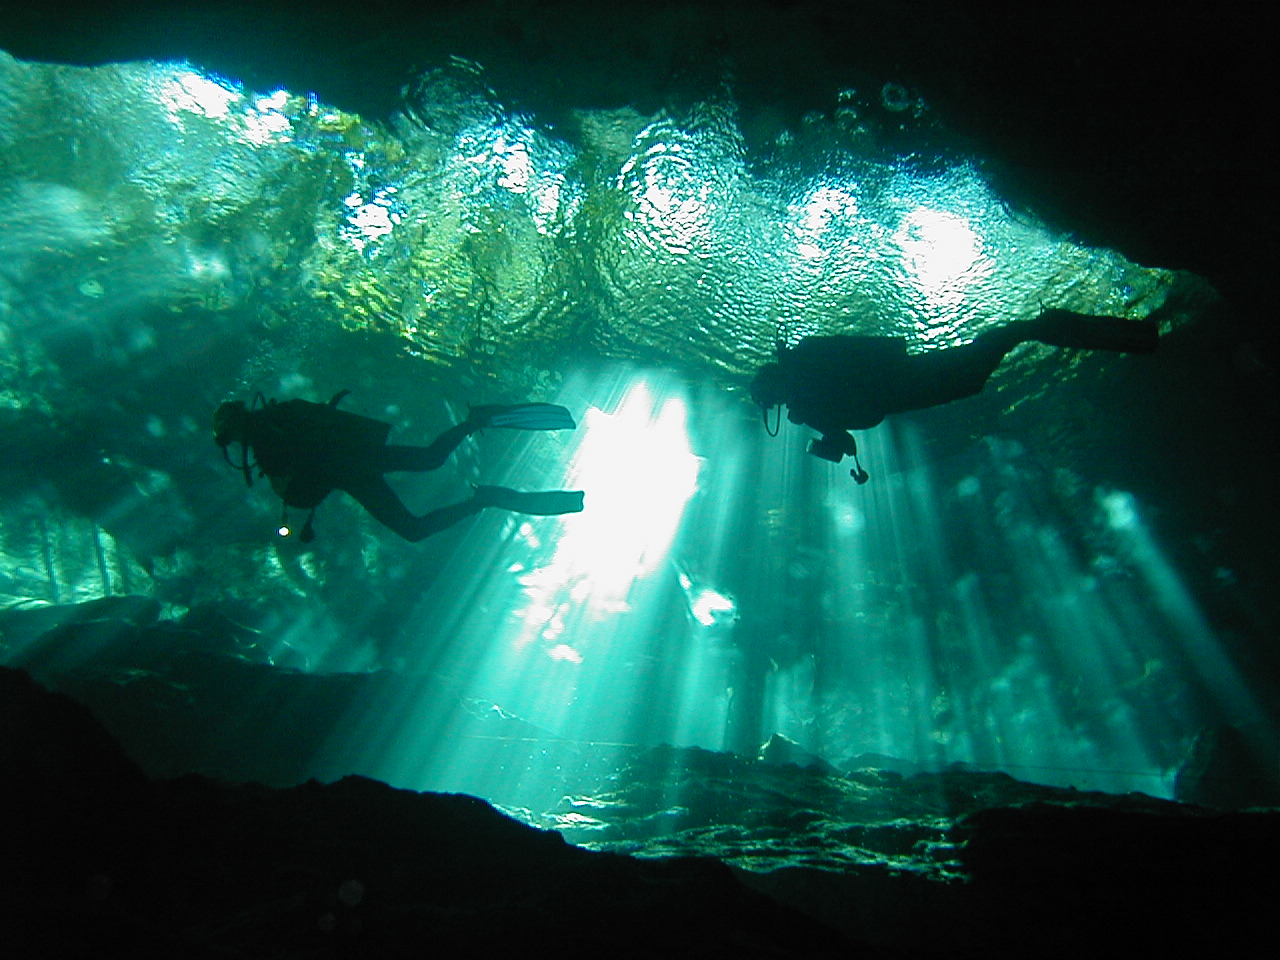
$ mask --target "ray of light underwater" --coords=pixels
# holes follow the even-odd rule
[[[1014,354],[983,397],[957,412],[893,419],[858,438],[871,483],[804,453],[804,431],[787,424],[771,439],[741,389],[780,337],[855,331],[903,336],[917,349],[941,349],[1036,312],[1045,299],[1084,311],[1155,316],[1180,280],[1055,235],[1001,205],[970,158],[896,155],[839,111],[753,147],[731,95],[698,102],[684,112],[584,111],[574,137],[551,131],[499,102],[478,65],[461,62],[425,74],[399,126],[382,129],[283,90],[259,96],[185,66],[152,64],[62,72],[0,60],[11,96],[2,187],[5,409],[98,431],[97,444],[16,489],[4,526],[8,596],[56,601],[151,588],[175,611],[212,599],[266,608],[255,657],[318,674],[389,667],[412,681],[390,699],[346,704],[310,768],[337,777],[354,764],[399,786],[512,796],[559,773],[503,760],[512,725],[482,735],[472,721],[491,715],[519,721],[526,742],[596,753],[664,742],[751,754],[775,732],[836,764],[869,753],[934,769],[959,760],[1042,782],[1165,795],[1188,740],[1205,724],[1268,728],[1267,708],[1201,608],[1149,496],[1063,465],[1111,416],[1122,434],[1130,411],[1097,408],[1150,369],[1028,347]],[[513,390],[568,406],[580,420],[574,434],[478,437],[439,475],[407,483],[415,502],[457,499],[471,482],[586,490],[586,510],[560,519],[486,513],[468,528],[412,550],[388,542],[349,507],[326,505],[320,544],[309,550],[269,540],[278,504],[221,470],[202,427],[211,404],[235,393],[321,396],[354,380],[368,411],[395,421],[398,437],[421,437],[457,418],[466,402]],[[888,100],[889,84],[859,100],[864,116],[932,124],[923,102]],[[219,718],[226,725],[268,725],[289,704],[264,704],[261,715]],[[65,564],[48,546],[78,522],[92,535],[68,534]],[[1132,474],[1113,435],[1114,471]],[[50,128],[55,107],[76,121]]]
[[[1011,441],[981,444],[957,482],[939,482],[910,427],[884,426],[866,435],[862,455],[877,473],[873,482],[855,487],[844,469],[807,456],[791,430],[772,442],[728,402],[708,397],[667,372],[623,367],[569,380],[556,400],[586,409],[574,442],[549,457],[533,437],[518,443],[506,474],[534,487],[579,486],[589,492],[584,513],[563,518],[488,517],[461,539],[452,563],[421,597],[398,640],[399,670],[450,678],[452,696],[442,698],[435,683],[399,702],[358,704],[336,729],[334,752],[360,751],[391,782],[421,789],[484,785],[501,797],[558,774],[535,766],[510,769],[498,759],[512,733],[452,735],[459,708],[509,714],[529,724],[520,737],[595,752],[662,743],[752,753],[775,732],[836,763],[864,754],[904,759],[930,770],[961,761],[1053,785],[1166,795],[1186,737],[1213,715],[1249,725],[1266,721],[1245,680],[1217,646],[1197,607],[1142,518],[1142,506],[1124,490],[1099,493],[1088,516],[1073,515],[1058,502],[1043,471]],[[1106,531],[1117,555],[1081,553],[1078,542],[1090,526]]]

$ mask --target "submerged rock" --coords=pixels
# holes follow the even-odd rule
[[[0,879],[0,920],[14,956],[98,956],[106,943],[115,952],[137,957],[409,956],[427,952],[450,956],[526,953],[555,955],[807,957],[865,955],[827,927],[742,886],[727,867],[710,860],[646,861],[569,846],[558,834],[522,826],[473,796],[402,791],[359,776],[324,785],[313,781],[289,789],[227,784],[196,776],[148,782],[83,708],[65,696],[45,692],[22,673],[0,668],[5,742],[28,744],[16,758],[11,745],[3,756],[1,843],[7,867]],[[49,751],[41,770],[29,761],[42,749]]]
[[[81,705],[42,688],[21,672],[0,668],[0,845],[9,867],[0,878],[0,916],[8,942],[23,955],[96,956],[104,943],[137,956],[386,956],[433,950],[449,955],[535,950],[566,956],[769,956],[1064,957],[1104,951],[1147,953],[1190,949],[1248,954],[1270,924],[1273,862],[1280,849],[1280,812],[1221,813],[1139,795],[1113,796],[1025,784],[1003,774],[958,769],[905,776],[863,768],[845,775],[694,749],[658,748],[626,756],[598,794],[569,804],[580,818],[562,817],[560,833],[519,823],[471,795],[407,792],[359,775],[279,789],[192,776],[149,781]],[[565,843],[565,836],[593,844],[595,851]]]
[[[1265,746],[1252,742],[1240,728],[1226,725],[1205,728],[1196,736],[1184,761],[1176,773],[1174,795],[1178,800],[1222,809],[1235,810],[1280,804],[1280,786],[1276,772],[1280,764],[1280,747],[1266,731],[1259,738]]]

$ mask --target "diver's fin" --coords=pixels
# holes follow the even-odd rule
[[[1036,328],[1030,338],[1054,346],[1085,349],[1099,349],[1130,353],[1152,353],[1158,348],[1159,328],[1155,321],[1079,314],[1059,309],[1047,309],[1031,322]]]
[[[525,492],[499,486],[476,486],[474,496],[484,505],[521,513],[546,516],[579,512],[583,511],[584,491],[561,491]]]
[[[510,406],[496,405],[472,407],[468,420],[480,427],[495,427],[534,430],[574,429],[577,425],[566,407],[548,403],[530,403]]]

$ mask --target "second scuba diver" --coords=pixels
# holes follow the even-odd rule
[[[1127,353],[1152,353],[1157,347],[1159,334],[1156,322],[1114,317],[1085,315],[1050,308],[1035,318],[983,333],[966,345],[908,355],[906,341],[895,337],[841,335],[803,338],[792,348],[779,340],[776,361],[761,367],[751,384],[752,400],[764,410],[768,430],[768,409],[786,403],[790,422],[813,427],[823,435],[809,444],[810,454],[835,462],[852,455],[855,466],[851,474],[859,484],[869,479],[857,459],[856,443],[850,431],[873,428],[888,415],[940,405],[979,393],[1007,353],[1020,343],[1034,341],[1057,347],[1110,350]]]
[[[567,408],[546,403],[473,407],[466,420],[446,430],[427,447],[387,445],[391,424],[337,409],[338,404],[348,391],[341,391],[325,405],[299,399],[281,402],[265,401],[248,406],[241,400],[222,403],[214,414],[214,437],[229,463],[227,448],[232,442],[242,445],[241,469],[249,485],[255,468],[267,478],[286,506],[310,511],[299,538],[305,542],[313,539],[312,516],[316,507],[336,488],[348,493],[376,520],[410,542],[417,542],[489,507],[535,515],[560,515],[583,510],[583,491],[522,492],[499,486],[476,486],[472,498],[416,516],[409,511],[382,475],[394,472],[418,472],[438,469],[467,436],[487,427],[542,430],[572,429],[576,426]]]

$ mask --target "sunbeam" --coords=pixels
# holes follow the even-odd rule
[[[621,369],[594,378],[572,377],[556,399],[584,411],[574,438],[549,450],[544,437],[520,438],[503,478],[532,486],[579,486],[588,493],[583,513],[560,518],[484,517],[458,544],[459,561],[427,591],[404,638],[404,672],[423,677],[419,693],[398,704],[361,705],[335,742],[335,757],[359,749],[378,775],[412,788],[465,789],[508,803],[554,794],[569,772],[566,751],[605,762],[614,748],[665,743],[752,754],[775,732],[837,765],[866,754],[933,771],[959,762],[1053,785],[1167,795],[1184,745],[1206,722],[1260,722],[1263,717],[1158,549],[1131,494],[1099,492],[1097,505],[1064,502],[1034,458],[1012,441],[980,442],[955,461],[930,462],[916,424],[891,422],[863,435],[861,450],[875,477],[859,487],[840,466],[806,455],[800,430],[789,428],[772,441],[730,398],[690,392],[672,375]]]
[[[663,621],[679,594],[667,560],[687,503],[696,491],[700,462],[689,449],[685,389],[672,375],[621,370],[567,384],[557,401],[581,410],[586,397],[602,398],[583,412],[574,441],[557,448],[557,456],[545,455],[545,436],[514,444],[503,481],[531,486],[583,488],[587,493],[583,513],[560,518],[484,517],[457,547],[459,556],[488,556],[485,565],[459,565],[447,584],[437,583],[420,605],[419,637],[408,642],[404,672],[445,681],[449,702],[440,703],[438,685],[424,681],[421,698],[358,720],[359,738],[382,745],[376,768],[388,779],[418,788],[474,788],[478,771],[499,771],[507,737],[449,733],[483,715],[520,719],[533,738],[552,743],[631,743],[663,737],[661,709],[648,712],[643,705],[656,699],[658,680],[671,674]],[[505,771],[505,783],[489,778],[486,796],[518,797],[522,783],[554,776],[554,771],[520,768]]]
[[[2,57],[11,168],[0,189],[0,365],[8,508],[0,519],[0,613],[29,625],[0,635],[5,661],[103,688],[162,676],[185,697],[183,643],[222,665],[300,681],[334,700],[228,710],[224,728],[250,740],[275,711],[315,727],[288,771],[335,778],[355,770],[413,789],[461,790],[512,805],[557,798],[576,766],[664,743],[754,756],[777,733],[830,763],[938,770],[960,762],[1054,785],[1167,795],[1196,735],[1224,724],[1274,742],[1274,602],[1263,596],[1273,550],[1248,524],[1272,503],[1225,458],[1194,477],[1173,448],[1161,405],[1199,383],[1201,358],[1179,340],[1212,328],[1219,303],[1198,280],[1082,244],[1003,200],[982,157],[960,149],[921,95],[842,92],[839,113],[753,114],[730,86],[654,112],[572,107],[556,122],[506,103],[483,65],[455,57],[404,88],[405,114],[385,129],[304,93],[250,89],[190,65],[150,61],[85,72]],[[740,393],[772,358],[849,335],[901,339],[910,358],[999,340],[1017,324],[1026,333],[979,396],[900,414],[857,434],[861,484],[843,466],[807,454],[801,407],[788,401],[772,437]],[[337,393],[380,441],[359,444],[319,426],[296,460],[270,455],[311,430],[259,430],[271,401],[323,401]],[[1194,400],[1198,416],[1233,426],[1235,450],[1266,435],[1259,415],[1232,407],[1261,361],[1242,346],[1222,365],[1226,399]],[[1080,349],[1049,328],[1068,314],[1159,335],[1154,357]],[[542,517],[479,507],[468,486],[585,493],[581,513]],[[475,428],[465,408],[527,400],[565,405],[577,429]],[[103,626],[100,611],[52,610],[121,594],[143,597],[150,620]],[[237,462],[208,443],[210,413],[248,403]],[[881,388],[836,358],[813,391]],[[282,516],[278,494],[303,478],[314,487]],[[406,453],[447,435],[458,442],[435,460]],[[368,682],[379,697],[340,694]]]

